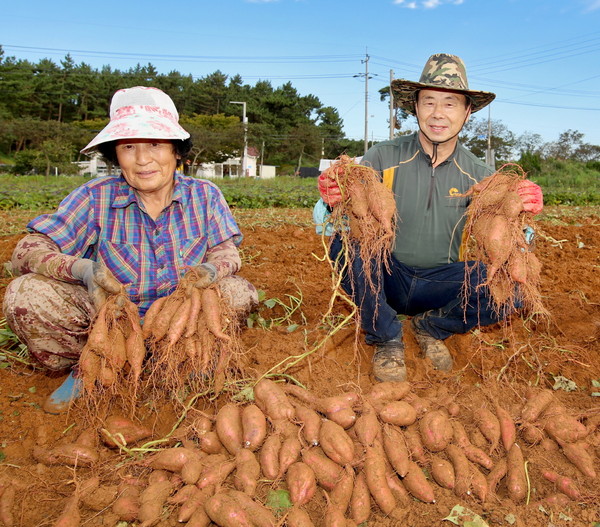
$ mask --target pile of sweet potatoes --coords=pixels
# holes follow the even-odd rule
[[[507,306],[512,307],[521,303],[529,313],[546,314],[539,291],[541,264],[533,251],[533,245],[527,243],[525,232],[527,228],[534,229],[535,223],[532,214],[525,211],[522,200],[517,191],[519,183],[524,180],[525,175],[518,165],[506,165],[474,186],[465,194],[473,199],[468,208],[465,230],[465,250],[464,259],[482,261],[486,266],[487,274],[485,284],[489,289],[491,297],[498,311]]]
[[[441,493],[451,493],[467,504],[472,500],[488,507],[507,499],[516,504],[538,503],[563,505],[588,499],[594,486],[598,459],[589,443],[599,441],[600,414],[575,417],[560,404],[551,390],[530,391],[522,396],[522,405],[511,413],[500,404],[485,401],[467,409],[444,389],[421,394],[411,383],[379,383],[364,395],[350,391],[327,397],[318,397],[300,386],[263,379],[254,386],[254,402],[224,402],[213,415],[197,411],[177,430],[175,445],[127,462],[119,456],[119,482],[99,487],[106,499],[102,504],[116,519],[150,527],[169,514],[190,526],[210,525],[278,525],[359,525],[379,514],[402,521],[413,500],[432,504]],[[74,442],[35,451],[38,462],[78,466],[79,476],[96,475],[101,466],[111,475],[108,448],[132,443],[152,433],[121,418],[101,429],[102,447],[96,435],[86,432]],[[275,490],[287,492],[293,506],[282,511],[266,508],[266,493]],[[80,492],[65,507],[77,508],[87,504]],[[546,487],[531,488],[532,477],[547,479]],[[528,459],[533,449],[544,449],[546,455]],[[567,459],[573,464],[568,471],[564,468]],[[561,455],[561,464],[554,462]]]
[[[352,158],[343,154],[327,169],[321,175],[336,181],[341,191],[342,200],[332,208],[331,221],[334,228],[341,238],[350,259],[357,250],[363,261],[387,262],[394,243],[397,214],[395,199],[392,191],[383,184],[379,174],[371,167],[360,165]],[[370,274],[370,268],[366,265],[365,270],[367,283],[374,285]]]
[[[216,286],[197,287],[195,271],[191,269],[185,275],[173,293],[155,301],[145,315],[142,326],[137,307],[123,294],[111,296],[100,309],[92,325],[87,342],[82,351],[79,366],[84,388],[84,405],[94,414],[117,403],[133,416],[140,395],[150,396],[155,400],[176,398],[189,391],[196,393],[212,387],[217,393],[222,387],[229,362],[236,347],[236,326]]]

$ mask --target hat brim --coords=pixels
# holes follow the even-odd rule
[[[471,101],[471,112],[475,113],[491,103],[495,99],[496,95],[490,92],[471,90],[458,90],[444,87],[439,85],[423,83],[401,79],[395,79],[391,84],[394,101],[394,105],[403,109],[412,115],[416,115],[415,108],[415,95],[417,91],[424,89],[431,89],[448,91],[462,93],[469,97]]]
[[[105,128],[101,130],[87,146],[81,150],[81,153],[90,155],[96,151],[99,144],[125,139],[155,139],[184,140],[189,138],[190,134],[177,123],[167,118],[157,115],[148,116],[147,114],[142,116],[133,115],[129,115],[127,119],[117,120],[111,120]],[[139,118],[143,126],[136,126],[135,120]]]

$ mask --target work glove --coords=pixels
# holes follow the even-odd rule
[[[122,286],[109,269],[99,262],[88,259],[79,259],[73,265],[71,271],[73,277],[79,280],[86,286],[93,303],[98,311],[102,305],[110,294],[117,294],[122,290]]]
[[[194,283],[195,287],[201,288],[205,288],[209,286],[216,281],[217,274],[217,270],[215,266],[209,263],[204,263],[192,268],[198,277]]]
[[[327,171],[324,171],[318,178],[318,187],[321,197],[326,204],[332,207],[342,201],[341,191],[336,180],[328,176]]]
[[[543,209],[543,194],[540,186],[529,180],[523,180],[518,183],[516,191],[523,201],[523,208],[525,212],[529,212],[535,215],[540,213]]]

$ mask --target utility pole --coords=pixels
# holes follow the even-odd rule
[[[243,109],[243,114],[242,118],[244,133],[244,148],[241,161],[242,167],[242,177],[247,177],[247,141],[248,123],[246,113],[246,102],[234,101],[230,101],[230,104],[237,104],[242,105]]]
[[[395,109],[393,93],[392,88],[392,82],[394,79],[394,71],[390,69],[390,81],[389,90],[390,104],[389,109],[390,107],[389,122],[389,138],[391,141],[394,137],[395,129]]]
[[[365,67],[365,120],[364,143],[364,153],[366,154],[368,147],[368,81],[369,77],[368,70],[369,55],[367,53],[364,61]]]

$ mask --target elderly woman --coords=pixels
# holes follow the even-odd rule
[[[194,266],[206,285],[216,282],[233,307],[241,312],[251,309],[257,302],[257,289],[236,274],[241,264],[238,249],[242,236],[220,190],[211,182],[183,176],[175,170],[191,148],[190,134],[178,124],[178,113],[170,97],[156,88],[136,87],[117,91],[112,98],[109,123],[81,152],[88,153],[100,152],[106,159],[120,167],[121,176],[94,179],[70,193],[54,213],[37,217],[27,225],[28,233],[15,248],[12,261],[15,274],[19,275],[6,290],[3,312],[11,328],[28,347],[31,355],[50,371],[72,370],[64,382],[46,401],[44,408],[48,413],[61,413],[80,392],[80,382],[73,373],[96,311],[109,293],[118,293],[123,286],[128,296],[138,307],[142,317],[153,301],[172,292],[187,269]]]

